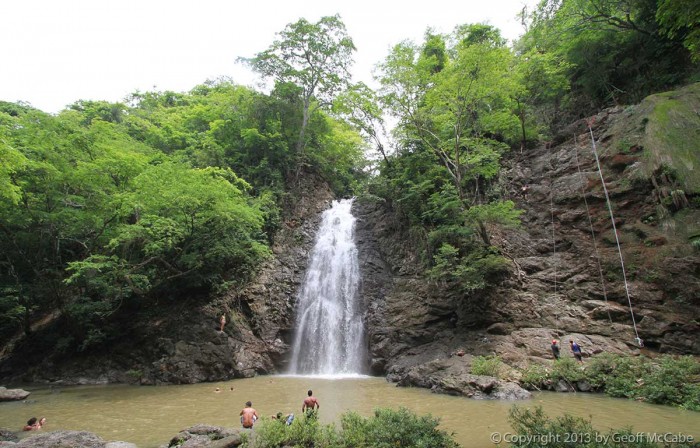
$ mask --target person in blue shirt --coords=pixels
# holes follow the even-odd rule
[[[570,347],[573,354],[577,361],[581,362],[582,364],[582,352],[580,347],[577,343],[572,340],[570,340]]]

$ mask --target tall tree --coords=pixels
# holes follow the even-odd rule
[[[353,85],[346,91],[338,97],[334,105],[334,112],[342,117],[357,129],[366,140],[375,146],[376,149],[381,155],[387,165],[392,166],[385,150],[383,139],[386,135],[386,131],[384,123],[383,110],[376,93],[365,84],[361,82]]]
[[[500,154],[506,146],[490,137],[517,129],[517,118],[508,107],[511,85],[507,77],[511,55],[497,29],[484,25],[468,25],[457,29],[451,37],[452,45],[445,51],[441,51],[440,38],[427,33],[425,46],[421,49],[409,42],[398,44],[380,67],[380,78],[382,99],[395,116],[400,120],[399,127],[406,141],[418,142],[436,155],[449,175],[465,217],[477,225],[477,231],[485,244],[489,246],[489,238],[482,218],[488,215],[474,213],[488,204],[483,189],[484,183],[498,173]],[[435,56],[449,54],[449,60]],[[466,213],[471,207],[476,207],[474,212]]]
[[[353,62],[352,54],[356,49],[339,15],[322,17],[317,23],[311,23],[303,18],[292,24],[288,24],[284,30],[278,34],[279,38],[266,50],[249,59],[241,58],[256,71],[265,77],[274,78],[277,83],[291,83],[299,87],[303,106],[302,111],[303,117],[296,147],[298,154],[302,154],[305,147],[305,135],[311,114],[318,108],[330,106],[335,95],[345,87],[350,77],[349,70]]]

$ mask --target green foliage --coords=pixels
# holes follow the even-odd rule
[[[27,305],[20,296],[19,291],[15,288],[10,287],[0,288],[0,315],[4,317],[0,321],[0,341],[4,341],[10,338],[17,330],[21,329],[25,321],[28,312]]]
[[[540,388],[557,381],[563,380],[572,384],[578,381],[585,381],[591,385],[593,389],[603,391],[610,396],[636,399],[653,403],[671,405],[693,410],[700,410],[700,384],[697,379],[700,374],[700,363],[691,356],[674,357],[666,354],[654,360],[643,356],[633,357],[605,353],[593,357],[586,363],[585,368],[571,358],[562,358],[554,362],[550,371],[542,366],[532,365],[525,369],[520,381],[525,387]]]
[[[249,59],[241,59],[262,75],[282,84],[292,84],[298,87],[297,93],[301,101],[302,121],[296,146],[297,153],[301,154],[306,146],[306,130],[312,115],[315,110],[323,106],[330,106],[334,97],[347,83],[350,78],[349,69],[353,63],[352,54],[355,50],[353,42],[347,33],[344,24],[338,15],[322,17],[317,23],[311,23],[303,18],[294,23],[289,24],[278,34],[279,38],[266,50]]]
[[[693,0],[660,0],[656,14],[656,19],[661,27],[661,31],[666,34],[667,38],[682,40],[683,44],[689,51],[693,60],[697,62],[700,58],[700,11]]]
[[[250,438],[243,446],[247,448],[269,448],[286,446],[304,448],[308,447],[323,448],[338,447],[338,435],[333,425],[323,425],[315,418],[308,419],[303,416],[299,416],[293,421],[292,425],[287,426],[284,420],[265,420],[257,422],[255,428],[255,437]]]
[[[612,429],[607,432],[601,432],[593,428],[591,421],[567,414],[553,419],[547,416],[539,405],[532,410],[513,406],[509,412],[509,421],[514,431],[511,446],[518,447],[544,446],[558,448],[574,447],[591,448],[614,447],[652,448],[658,446],[648,439],[634,436],[631,428],[617,429]],[[687,446],[674,444],[673,446]]]
[[[62,338],[61,352],[89,350],[107,342],[119,332],[113,325],[121,313],[133,312],[159,298],[199,297],[246,282],[266,256],[281,222],[281,208],[298,158],[288,150],[295,144],[302,118],[293,87],[280,86],[270,95],[261,94],[223,79],[196,86],[190,93],[160,92],[135,92],[126,104],[97,101],[79,101],[55,116],[18,104],[0,103],[0,263],[0,291],[13,291],[0,294],[0,342],[8,339],[22,329],[28,333],[32,322],[59,307],[65,310],[60,321],[70,335]],[[305,171],[324,175],[339,193],[352,192],[361,176],[363,142],[353,128],[319,111],[309,123]]]
[[[417,241],[416,250],[426,262],[426,270],[431,278],[452,284],[467,294],[485,288],[507,270],[508,263],[490,243],[489,225],[512,226],[519,224],[519,214],[512,202],[501,200],[493,185],[500,171],[501,158],[519,138],[518,116],[514,112],[512,101],[517,89],[509,73],[514,58],[497,29],[482,24],[460,26],[449,36],[437,35],[428,30],[422,46],[406,41],[395,46],[379,68],[378,79],[381,85],[379,100],[399,121],[395,133],[398,145],[397,154],[386,158],[379,178],[369,185],[369,193],[383,198],[396,209],[412,229],[422,229],[419,233],[428,236]]]
[[[418,448],[454,448],[458,446],[447,433],[437,428],[439,420],[429,415],[420,417],[403,407],[397,410],[385,409],[377,409],[372,417],[365,418],[353,412],[344,413],[341,417],[341,430],[336,429],[334,425],[321,425],[317,419],[296,418],[290,427],[277,420],[264,420],[256,424],[255,437],[248,441],[243,446],[251,448],[294,447],[339,448],[390,448],[395,447]]]
[[[496,377],[500,377],[503,366],[501,359],[497,356],[494,355],[490,356],[476,356],[471,359],[471,373],[475,375],[479,375]]]
[[[464,255],[460,255],[459,250],[445,242],[438,250],[434,257],[434,266],[428,270],[429,276],[434,279],[451,282],[457,282],[460,288],[468,292],[484,289],[490,281],[507,272],[509,261],[492,249],[475,247]]]
[[[555,381],[562,380],[571,383],[585,379],[586,377],[585,371],[581,364],[572,358],[567,357],[563,357],[554,362],[550,376]]]
[[[648,95],[683,82],[697,72],[697,66],[691,63],[691,55],[696,56],[697,33],[692,32],[697,20],[697,14],[689,14],[684,2],[645,0],[563,0],[544,0],[532,14],[527,15],[529,30],[517,45],[522,53],[550,54],[565,63],[564,70],[571,83],[571,94],[562,99],[562,106],[573,116],[594,113],[598,108],[614,104],[638,102]]]
[[[539,137],[544,140],[548,140],[554,131],[553,126],[560,111],[562,101],[570,88],[570,82],[565,73],[571,69],[571,64],[565,61],[562,56],[551,53],[545,53],[532,48],[518,55],[514,73],[516,85],[513,94],[513,98],[521,126],[521,149],[525,147],[528,140]]]
[[[93,348],[98,347],[117,335],[104,326],[106,319],[113,310],[111,303],[105,301],[95,300],[85,297],[81,297],[74,300],[64,308],[65,317],[68,325],[67,328],[71,337],[70,342],[80,352],[87,351]]]
[[[350,413],[343,415],[341,419],[342,430],[341,434],[343,447],[371,448],[387,448],[399,446],[409,448],[416,447],[449,448],[458,446],[447,432],[437,429],[440,420],[429,415],[425,416],[418,416],[404,407],[397,410],[385,409],[376,409],[372,418],[363,418],[356,414]]]
[[[521,371],[520,383],[527,389],[540,389],[548,381],[549,375],[547,368],[539,364],[530,364]]]

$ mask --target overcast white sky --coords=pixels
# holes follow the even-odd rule
[[[407,38],[419,42],[428,26],[439,32],[450,32],[458,24],[484,22],[498,27],[506,38],[515,40],[523,31],[515,16],[525,4],[532,6],[537,0],[423,0],[419,1],[375,0],[307,0],[303,2],[273,0],[0,0],[0,101],[25,101],[46,112],[56,112],[79,99],[119,101],[134,91],[161,90],[187,91],[206,80],[226,76],[241,84],[254,86],[255,76],[235,61],[238,56],[249,57],[267,48],[284,27],[302,17],[314,22],[321,17],[339,13],[356,45],[354,78],[370,83],[372,67],[386,56],[391,46]]]

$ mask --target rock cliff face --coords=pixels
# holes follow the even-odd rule
[[[700,83],[679,91],[650,97],[636,107],[610,109],[573,125],[549,144],[526,151],[507,160],[502,182],[511,198],[523,212],[521,229],[491,228],[492,241],[512,263],[511,272],[499,285],[477,297],[463,297],[448,287],[424,280],[407,232],[393,216],[391,205],[366,198],[356,203],[358,245],[363,273],[363,297],[366,302],[372,371],[387,374],[391,380],[418,385],[419,372],[430,371],[434,363],[466,364],[470,357],[450,357],[459,348],[473,355],[496,354],[515,367],[551,359],[550,344],[552,337],[563,340],[563,356],[568,356],[568,339],[577,340],[587,355],[599,352],[638,353],[629,302],[646,352],[700,353],[700,254],[696,248],[700,237],[700,150]],[[592,149],[590,122],[611,201],[629,284],[628,302],[614,233]]]

